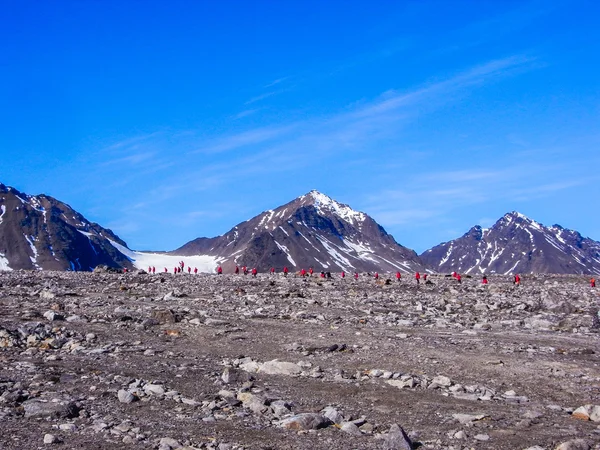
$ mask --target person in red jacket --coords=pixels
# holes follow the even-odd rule
[[[284,266],[283,270],[284,276],[286,276],[287,277],[289,270],[287,266]]]
[[[483,275],[482,281],[482,285],[483,284],[487,285],[488,284],[488,280],[486,275]]]
[[[401,279],[401,274],[398,270],[396,273],[396,278],[399,283]]]
[[[354,276],[355,280],[358,280],[359,276],[358,272],[355,272]]]
[[[217,274],[220,275],[221,275],[223,271],[221,266],[219,265],[217,269]]]
[[[188,274],[191,274],[191,266],[188,266]]]
[[[255,277],[256,277],[257,273],[257,269],[255,268],[253,268],[252,271],[252,276]]]
[[[378,280],[379,279],[379,275],[376,271],[374,275],[375,280]]]
[[[155,266],[153,266],[152,269],[152,273],[155,274],[156,270]]]
[[[194,273],[197,274],[198,272],[198,270],[196,266],[194,269]]]
[[[177,274],[178,272],[178,268],[176,267],[174,267],[174,274]]]
[[[420,279],[421,277],[419,272],[416,272],[415,277],[417,284],[420,284]]]
[[[345,271],[342,271],[341,274],[341,278],[344,279],[345,277]]]
[[[168,270],[165,266],[164,271],[164,273],[168,273]]]
[[[514,284],[516,285],[520,285],[520,281],[521,281],[520,277],[517,273],[514,277]]]
[[[236,275],[239,274],[239,266],[236,265],[235,268],[234,272]]]
[[[312,276],[314,272],[312,266],[311,268],[310,266],[309,271],[310,276]]]
[[[273,267],[271,267],[270,271],[271,275],[274,275],[275,273],[275,268]]]
[[[246,275],[248,274],[248,270],[246,266],[243,266],[242,269],[243,274]]]
[[[452,277],[455,278],[456,278],[457,274],[454,270],[452,273]]]
[[[304,278],[305,277],[307,273],[305,269],[303,267],[300,272],[301,276],[302,277]]]
[[[429,274],[425,273],[423,275],[423,279],[426,283],[427,279],[428,275]]]
[[[462,279],[460,274],[458,272],[456,275],[456,281],[457,279],[458,283],[462,283],[461,279],[462,281]]]
[[[595,278],[591,278],[590,282],[590,286],[591,288],[595,288],[596,287],[596,283]]]

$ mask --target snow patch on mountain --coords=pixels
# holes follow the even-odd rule
[[[285,253],[289,262],[290,262],[295,268],[296,264],[289,251],[287,247],[286,246],[281,244],[275,240],[274,241],[275,243],[279,249]]]
[[[6,207],[5,205],[1,205],[0,208],[0,223],[1,225],[3,221],[3,217],[6,212]]]
[[[11,271],[14,269],[10,268],[8,259],[6,258],[4,254],[0,253],[0,271]]]

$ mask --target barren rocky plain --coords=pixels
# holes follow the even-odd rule
[[[463,284],[442,275],[430,275],[430,283],[417,286],[413,279],[387,282],[363,275],[359,280],[271,275],[250,276],[170,274],[18,271],[0,273],[0,449],[66,448],[243,449],[600,449],[600,335],[593,319],[600,297],[583,276],[524,275],[522,286],[514,286],[509,277],[489,276],[490,285],[482,286],[479,279],[463,278]]]

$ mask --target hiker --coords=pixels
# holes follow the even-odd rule
[[[482,282],[482,284],[486,285],[488,284],[488,280],[486,275],[483,275]]]
[[[153,267],[149,266],[148,271],[148,273],[152,273],[152,268]]]
[[[375,271],[374,278],[376,280],[380,279],[379,278],[379,274],[376,272]]]
[[[345,271],[342,271],[341,274],[341,278],[344,279],[345,277]]]
[[[590,286],[591,288],[595,288],[596,286],[595,278],[591,278],[590,282]]]
[[[324,271],[321,271],[320,273],[320,277],[323,278],[325,278],[325,274]]]
[[[152,269],[152,273],[155,274],[156,270],[155,266],[153,266]]]
[[[419,272],[416,272],[415,277],[416,281],[419,286],[420,283],[420,279],[421,277]]]
[[[423,275],[423,279],[426,283],[427,279],[428,275],[429,274],[425,273]]]
[[[191,274],[191,266],[188,266],[188,274]]]
[[[327,279],[330,279],[331,277],[331,272],[329,271],[328,270],[325,274]]]
[[[164,273],[168,273],[168,270],[165,266],[164,269]]]
[[[396,275],[397,282],[400,282],[401,278],[401,273],[398,271],[397,270]]]
[[[235,267],[235,271],[234,272],[236,275],[239,274],[239,266],[236,265]]]
[[[355,272],[354,276],[355,280],[358,280],[359,276],[358,272]]]
[[[217,270],[217,274],[220,275],[221,275],[223,271],[221,266],[218,266]]]
[[[521,282],[520,276],[517,274],[515,274],[513,283],[516,285],[520,285],[520,280]]]
[[[452,273],[452,277],[456,279],[457,274],[454,270]]]
[[[303,267],[300,272],[301,277],[305,278],[303,277],[305,277],[307,273],[305,269]]]
[[[460,274],[458,272],[456,275],[456,279],[460,285],[462,282],[462,278]]]
[[[274,275],[275,273],[275,268],[273,267],[271,267],[270,271],[271,275]]]
[[[178,268],[176,267],[174,267],[174,274],[177,274],[178,272]]]
[[[284,266],[283,271],[285,277],[287,277],[289,270],[287,266]]]
[[[310,276],[312,276],[314,272],[312,266],[311,268],[310,266],[309,271]]]
[[[254,268],[252,270],[252,276],[255,278],[257,274],[257,270],[258,269]]]
[[[243,274],[246,275],[248,274],[248,270],[246,266],[243,266],[242,269]]]
[[[196,266],[194,269],[194,273],[197,274],[198,272],[198,270]]]

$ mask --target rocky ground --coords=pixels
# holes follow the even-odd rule
[[[413,280],[386,283],[362,276],[360,280],[267,276],[166,275],[19,271],[0,272],[0,449],[62,448],[255,449],[600,449],[600,397],[599,334],[592,319],[600,294],[589,287],[586,277],[525,276],[521,287],[513,286],[507,278],[491,277],[487,288],[466,277],[460,285],[448,277],[430,276],[432,284],[416,286]]]

